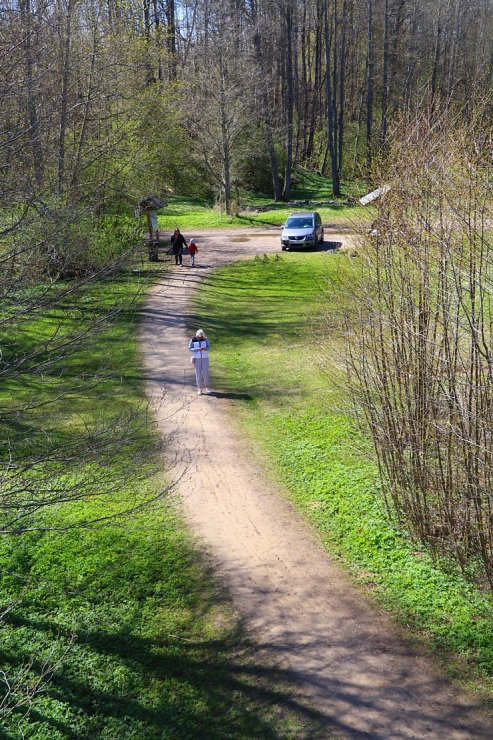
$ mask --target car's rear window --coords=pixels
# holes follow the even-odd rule
[[[313,218],[301,218],[295,217],[297,218],[289,218],[286,223],[286,228],[311,228],[313,225]]]

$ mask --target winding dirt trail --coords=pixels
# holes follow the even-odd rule
[[[157,416],[162,435],[173,437],[166,458],[192,527],[206,546],[219,577],[225,580],[253,641],[300,685],[302,692],[326,721],[327,738],[343,738],[459,740],[493,737],[493,721],[438,673],[433,663],[400,638],[386,614],[368,606],[364,598],[320,548],[314,536],[280,494],[263,480],[253,460],[244,459],[242,443],[229,423],[227,390],[214,387],[214,339],[212,335],[211,370],[213,395],[197,397],[188,349],[190,318],[189,295],[201,278],[216,266],[245,257],[279,251],[279,230],[252,229],[194,233],[199,249],[196,268],[174,266],[152,291],[142,319],[142,338],[149,396],[155,400],[166,394]],[[326,239],[345,241],[344,235],[326,233]]]

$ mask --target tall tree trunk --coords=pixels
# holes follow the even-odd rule
[[[282,191],[276,152],[272,132],[272,127],[270,121],[270,116],[265,118],[266,132],[266,139],[272,176],[274,199],[276,203],[282,200]]]
[[[164,74],[162,52],[162,48],[163,44],[162,41],[160,17],[158,6],[158,0],[152,0],[153,4],[153,10],[155,27],[156,31],[155,36],[156,51],[157,63],[157,70],[159,82],[164,80]]]
[[[169,80],[172,81],[176,79],[177,73],[177,59],[176,34],[175,0],[166,0],[166,10],[167,32],[166,38],[167,40],[167,50],[170,58],[168,67],[169,69]]]
[[[307,109],[311,110],[308,125],[308,132],[306,148],[304,155],[305,160],[310,161],[313,156],[315,136],[320,102],[320,95],[322,84],[322,48],[323,26],[323,9],[322,0],[317,0],[317,24],[315,30],[315,48],[313,70],[313,89],[310,101],[307,101]]]
[[[274,199],[277,203],[282,200],[282,191],[273,134],[272,120],[266,82],[268,78],[264,52],[262,45],[261,33],[257,30],[254,34],[253,41],[259,74],[261,82],[260,93],[261,97],[262,113],[261,117],[265,128],[265,134],[272,178]]]
[[[373,153],[373,116],[374,94],[374,77],[375,57],[373,24],[374,0],[368,0],[367,6],[368,10],[367,43],[367,108],[366,131],[366,144],[368,173],[371,172]]]
[[[329,5],[331,0],[326,0],[324,17],[325,37],[326,71],[327,122],[328,148],[331,164],[331,174],[333,195],[340,195],[340,181],[338,167],[338,151],[337,142],[338,138],[337,125],[337,89],[333,89],[337,84],[337,56],[335,55],[336,39],[334,32],[335,22],[334,15],[331,22]]]
[[[293,41],[294,32],[293,25],[293,10],[291,0],[287,0],[285,7],[286,33],[286,96],[285,100],[286,106],[286,162],[282,200],[286,202],[290,199],[291,182],[293,161],[293,131],[294,109],[294,84],[293,61],[294,48]]]
[[[30,0],[20,0],[20,13],[22,21],[22,40],[24,56],[26,89],[27,93],[27,109],[29,124],[29,135],[32,151],[34,175],[36,183],[40,188],[43,181],[43,155],[41,143],[41,134],[38,114],[37,95],[34,78],[34,62],[32,46],[33,25],[33,15]]]
[[[440,0],[438,7],[437,27],[436,32],[433,65],[431,80],[431,114],[433,117],[436,104],[439,75],[439,66],[441,57],[442,37],[443,30],[442,27],[442,2]]]
[[[457,56],[458,38],[463,27],[463,13],[464,7],[461,0],[455,0],[454,15],[451,34],[452,38],[448,50],[449,56],[447,78],[447,92],[449,96],[452,94],[455,82],[455,75],[457,63]]]
[[[61,84],[61,96],[60,113],[59,136],[58,168],[57,191],[58,195],[62,194],[64,189],[65,169],[65,143],[67,127],[68,107],[68,94],[70,67],[71,39],[73,0],[68,0],[67,4],[64,34],[64,42]]]
[[[307,147],[308,125],[307,115],[309,108],[309,96],[310,78],[310,71],[309,67],[310,53],[310,31],[307,26],[306,5],[303,3],[302,12],[300,41],[301,67],[301,76],[300,93],[297,97],[297,110],[298,128],[299,130],[298,139],[301,133],[301,139],[302,159],[305,160]]]
[[[388,122],[387,118],[388,114],[389,90],[389,0],[385,0],[384,7],[384,41],[383,56],[382,79],[382,108],[380,132],[380,147],[382,150],[385,146],[387,137]]]
[[[340,179],[342,171],[344,146],[344,125],[346,72],[347,50],[347,33],[349,12],[348,7],[348,1],[344,0],[343,4],[341,38],[340,67],[339,92],[339,102],[338,125],[339,134],[338,137],[338,161],[337,165],[338,177],[338,190],[337,195],[340,195]]]
[[[223,166],[223,189],[226,214],[230,214],[231,206],[231,158],[230,143],[228,129],[228,116],[226,94],[226,80],[227,72],[221,50],[219,60],[220,82],[220,89],[219,94],[221,138]]]
[[[418,20],[419,14],[417,4],[417,0],[413,0],[412,14],[412,18],[410,26],[410,40],[408,54],[408,60],[406,72],[405,89],[405,104],[408,109],[411,103],[411,97],[414,85],[414,78],[418,54],[416,38],[417,39],[418,35],[417,31],[418,27]]]
[[[154,74],[150,56],[151,40],[151,0],[143,0],[144,30],[144,36],[146,43],[146,62],[145,64],[147,72],[147,84],[151,84],[155,82]]]
[[[338,105],[338,52],[339,30],[338,0],[333,0],[333,9],[332,36],[333,40],[332,47],[332,98],[333,134],[333,146],[334,160],[332,164],[332,171],[333,191],[334,195],[338,195],[340,187],[339,180],[338,153],[338,136],[339,132],[337,119]]]
[[[71,190],[73,194],[77,188],[82,162],[82,155],[85,144],[89,118],[92,103],[93,89],[93,79],[95,70],[99,40],[98,16],[94,18],[92,31],[93,35],[93,39],[89,74],[87,78],[87,90],[84,101],[82,122],[78,137],[77,146],[71,181]]]

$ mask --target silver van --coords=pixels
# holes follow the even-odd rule
[[[324,238],[324,231],[321,218],[319,212],[295,212],[290,215],[283,227],[281,238],[282,251],[289,249],[314,247],[323,242]]]

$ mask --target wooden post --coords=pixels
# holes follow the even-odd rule
[[[159,262],[157,234],[156,239],[154,234],[151,215],[151,209],[145,209],[146,216],[149,235],[148,245],[149,249],[149,261],[154,262]]]
[[[146,209],[145,214],[146,212],[146,217],[149,236],[149,240],[152,240],[153,238],[152,224],[151,217],[151,213],[150,209]]]
[[[149,195],[142,199],[139,204],[140,214],[145,213],[148,232],[148,237],[147,244],[149,252],[149,261],[158,262],[159,258],[158,250],[159,246],[159,235],[157,219],[157,210],[167,204],[160,200],[157,196]]]

